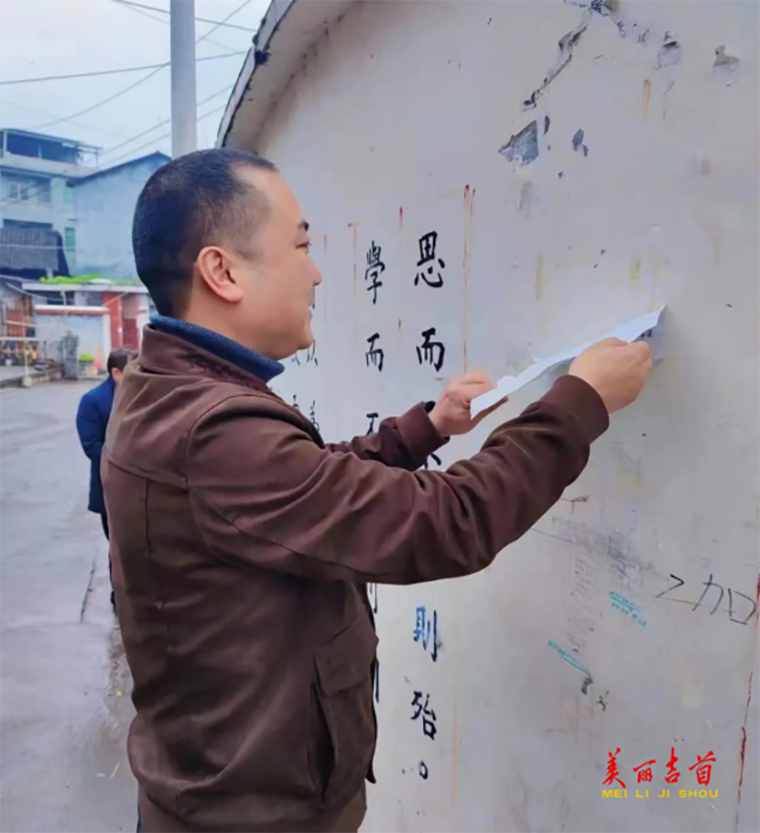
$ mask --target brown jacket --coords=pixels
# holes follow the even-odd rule
[[[123,638],[134,681],[135,718],[129,736],[129,757],[139,783],[146,829],[238,831],[330,829],[361,792],[371,767],[376,735],[370,676],[377,642],[365,590],[366,582],[407,584],[465,575],[485,568],[500,550],[529,529],[584,469],[592,442],[608,427],[608,417],[601,399],[584,381],[562,377],[542,400],[493,432],[479,453],[444,472],[415,471],[442,442],[422,406],[382,423],[377,434],[338,445],[326,445],[312,424],[255,376],[187,342],[148,327],[140,359],[129,366],[120,385],[108,431],[103,467],[115,586]]]

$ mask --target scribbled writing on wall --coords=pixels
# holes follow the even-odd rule
[[[433,365],[438,372],[443,365],[445,354],[445,347],[441,341],[433,341],[432,337],[436,335],[436,327],[431,327],[421,333],[423,337],[423,342],[416,349],[419,364],[427,363]]]
[[[441,458],[436,455],[435,453],[431,453],[431,454],[426,460],[423,465],[426,470],[430,468],[430,460],[432,457],[432,460],[439,468],[442,464]]]
[[[296,409],[296,410],[300,412],[300,407],[297,401],[297,395],[293,393],[293,400],[292,407]]]
[[[316,339],[312,339],[312,345],[307,349],[305,358],[306,364],[312,363],[317,367],[319,363],[316,354]],[[299,352],[296,352],[291,358],[291,362],[301,366],[301,361]]]
[[[416,618],[414,632],[414,641],[420,644],[425,651],[429,653],[433,661],[436,662],[438,658],[438,650],[441,644],[439,640],[438,631],[438,614],[436,610],[433,611],[432,617],[428,616],[425,605],[416,607]]]
[[[313,400],[310,407],[309,414],[309,419],[313,426],[319,431],[319,424],[317,420],[316,413],[316,405],[315,400]]]
[[[757,612],[757,603],[751,597],[732,588],[728,588],[727,594],[728,600],[728,615],[731,622],[742,625],[747,625],[750,620]],[[710,611],[711,616],[715,614],[724,598],[724,588],[713,580],[713,574],[710,574],[708,580],[703,582],[704,588],[698,600],[692,607],[692,613],[700,607],[712,607]],[[675,601],[685,601],[674,597],[674,592],[685,585],[685,581],[671,573],[670,577],[675,583],[659,593],[654,597]]]
[[[423,703],[423,693],[420,691],[415,691],[411,706],[413,710],[411,720],[415,721],[421,718],[422,729],[425,736],[434,741],[437,733],[436,718],[435,712],[430,706],[430,697],[429,693],[425,694]]]
[[[372,686],[373,696],[375,703],[379,704],[380,700],[380,664],[379,660],[376,656],[372,665]],[[371,609],[373,616],[377,616],[379,608],[378,601],[378,585],[375,583],[367,583],[366,590],[367,600]]]
[[[549,640],[547,644],[551,648],[556,651],[564,661],[587,674],[589,673],[585,665],[570,652],[560,646],[552,640]]]
[[[369,345],[369,349],[365,354],[365,359],[367,367],[377,367],[378,371],[381,372],[384,364],[384,350],[375,346],[376,342],[380,337],[379,333],[375,333],[367,339]]]
[[[384,285],[379,279],[381,274],[385,271],[385,265],[381,259],[381,247],[376,245],[374,239],[367,253],[367,266],[365,270],[365,282],[370,282],[366,290],[373,292],[372,299],[373,306],[377,301],[377,290]]]
[[[373,614],[378,615],[378,585],[375,583],[369,583],[367,586],[367,595]]]
[[[647,626],[647,621],[642,616],[638,605],[628,598],[617,592],[610,591],[609,596],[612,608],[622,613],[636,623],[643,629]]]
[[[436,253],[438,235],[436,231],[431,231],[421,236],[418,242],[419,246],[420,258],[417,264],[418,269],[414,281],[415,287],[422,281],[431,288],[439,288],[444,285],[442,269],[445,270],[445,263]]]

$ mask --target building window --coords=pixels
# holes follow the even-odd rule
[[[3,196],[14,202],[27,201],[33,201],[44,204],[50,204],[52,200],[51,180],[47,178],[8,174],[3,174]]]
[[[67,206],[74,206],[75,201],[74,198],[74,188],[70,185],[66,184],[64,188],[64,204]]]
[[[64,233],[64,243],[66,251],[74,251],[76,247],[76,235],[75,228],[70,228],[66,227]]]

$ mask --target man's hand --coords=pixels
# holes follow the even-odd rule
[[[638,396],[643,388],[652,367],[651,352],[649,345],[643,342],[628,343],[615,338],[608,338],[590,347],[573,361],[568,372],[584,380],[598,392],[610,414],[623,408],[632,403]]]
[[[429,418],[440,435],[444,438],[469,432],[487,416],[506,402],[506,397],[474,418],[471,418],[470,405],[473,399],[491,390],[496,386],[485,372],[473,371],[451,380],[446,386],[439,400],[429,414]]]

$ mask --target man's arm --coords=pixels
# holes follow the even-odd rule
[[[188,441],[188,486],[201,536],[218,557],[318,580],[339,580],[407,584],[473,573],[487,566],[501,549],[524,534],[558,499],[566,486],[575,481],[587,462],[590,443],[608,427],[608,415],[604,403],[592,387],[580,379],[566,375],[542,399],[493,432],[479,453],[444,472],[411,472],[317,447],[308,434],[289,421],[260,413],[259,397],[243,395],[230,398],[199,420]]]
[[[76,426],[82,448],[89,459],[97,463],[100,461],[105,438],[106,424],[95,405],[86,396],[81,399],[78,409],[76,420]]]
[[[356,437],[352,441],[335,444],[328,444],[327,448],[332,452],[351,453],[363,460],[372,460],[391,466],[413,471],[422,466],[429,456],[448,441],[440,436],[423,405],[419,404],[399,417],[387,418],[380,423],[377,432],[363,437]]]

